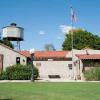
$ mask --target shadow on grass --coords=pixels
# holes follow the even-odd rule
[[[0,97],[0,100],[15,100],[13,98],[9,97]]]

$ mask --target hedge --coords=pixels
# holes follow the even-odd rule
[[[96,67],[90,70],[85,71],[84,74],[86,80],[89,81],[100,81],[100,68],[98,67]]]
[[[5,71],[3,71],[0,75],[0,79],[3,80],[30,80],[32,75],[32,66],[30,65],[15,65],[7,67]],[[38,75],[39,77],[38,69],[34,67],[34,79],[37,79]]]

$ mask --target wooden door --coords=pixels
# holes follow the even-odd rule
[[[3,55],[0,55],[0,73],[3,69]]]

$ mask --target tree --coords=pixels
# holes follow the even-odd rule
[[[46,44],[44,47],[46,51],[55,51],[56,50],[53,44]]]
[[[0,40],[0,43],[2,43],[12,48],[14,48],[12,43],[7,39],[3,39],[5,40]]]
[[[75,29],[77,30],[73,30],[73,48],[75,49],[79,49],[79,50],[84,48],[88,48],[100,50],[100,37],[96,35],[94,35],[91,33],[85,30],[79,29]],[[71,40],[71,36],[72,38],[71,30],[68,35],[67,33],[64,41],[62,45],[63,48],[61,49],[66,50],[71,50],[72,49]]]

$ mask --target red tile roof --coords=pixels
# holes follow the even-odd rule
[[[21,51],[19,51],[19,53],[25,56],[30,58],[30,54],[29,51],[25,50]]]
[[[66,57],[66,56],[68,53],[68,51],[36,51],[35,53],[35,57],[40,57],[38,58],[47,57],[47,58],[50,57]]]
[[[46,57],[44,58],[55,57],[66,57],[66,55],[67,55],[69,51],[35,51],[35,55],[33,55],[37,58],[41,58]],[[30,55],[29,51],[21,51],[19,52],[25,56],[30,57]]]
[[[76,56],[80,59],[84,59],[82,60],[87,59],[100,59],[100,54],[78,54]]]

